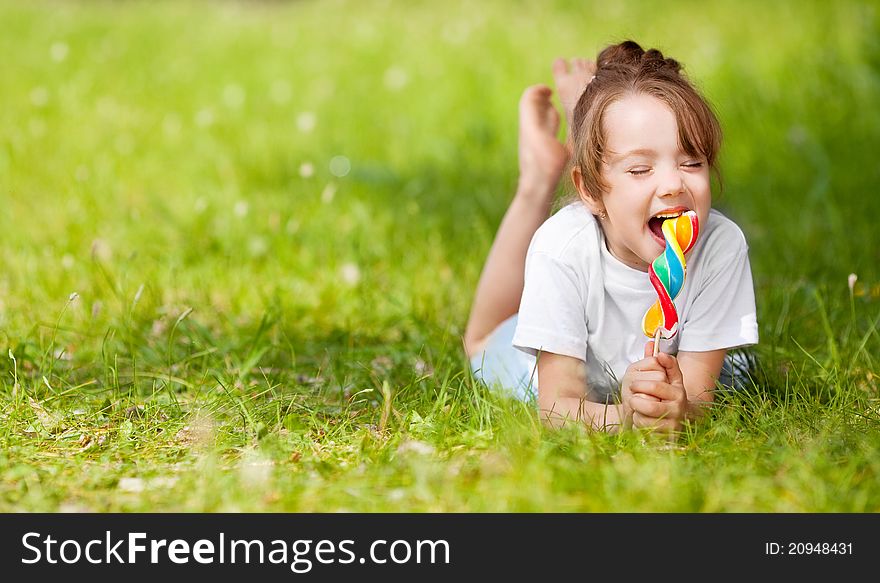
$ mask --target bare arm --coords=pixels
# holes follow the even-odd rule
[[[688,399],[688,418],[695,419],[702,417],[708,407],[714,400],[714,392],[715,384],[720,374],[727,351],[723,349],[705,352],[679,352],[677,359],[681,370]]]
[[[538,405],[544,422],[551,427],[560,427],[573,421],[584,423],[589,429],[616,433],[620,428],[625,415],[621,405],[592,402],[586,399],[586,366],[583,360],[575,358],[541,351],[538,357]]]

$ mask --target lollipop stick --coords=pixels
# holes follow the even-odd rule
[[[658,327],[655,333],[654,339],[653,354],[654,358],[658,355],[659,351],[659,344],[661,333],[660,327]]]

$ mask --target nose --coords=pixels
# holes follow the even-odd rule
[[[659,196],[663,198],[671,196],[676,196],[684,192],[685,188],[682,173],[678,167],[668,168],[662,173],[658,184],[659,192]]]

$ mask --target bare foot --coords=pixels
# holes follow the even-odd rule
[[[569,151],[557,138],[560,120],[559,114],[551,101],[552,90],[545,85],[537,85],[526,88],[519,102],[519,145],[520,191],[524,194],[531,193],[543,197],[549,197],[553,195],[569,158]]]
[[[576,58],[569,60],[558,58],[553,62],[552,71],[561,103],[565,115],[569,133],[571,132],[573,112],[578,100],[586,87],[592,79],[596,70],[595,62],[585,59]]]

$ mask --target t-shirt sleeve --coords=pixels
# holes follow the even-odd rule
[[[587,343],[587,325],[585,317],[584,298],[586,290],[572,267],[546,253],[536,252],[529,255],[526,266],[524,286],[518,319],[513,341],[515,347],[534,356],[539,350],[585,360]]]
[[[747,248],[745,244],[731,260],[719,262],[720,268],[709,275],[694,298],[686,320],[682,323],[681,338],[678,349],[682,351],[701,352],[722,349],[730,349],[758,343],[758,331],[754,290]]]

